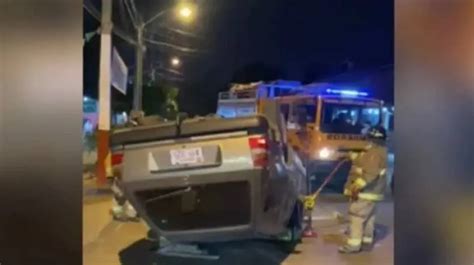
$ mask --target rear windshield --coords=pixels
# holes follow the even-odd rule
[[[321,131],[329,133],[352,134],[365,134],[370,127],[380,124],[381,118],[380,108],[373,105],[364,105],[354,104],[325,102],[323,105]]]

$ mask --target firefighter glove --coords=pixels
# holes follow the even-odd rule
[[[351,200],[354,201],[358,200],[359,195],[360,191],[360,187],[356,185],[352,185],[350,188],[350,190]]]

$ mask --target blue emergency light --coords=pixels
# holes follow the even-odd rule
[[[343,96],[356,97],[364,97],[368,96],[368,93],[354,90],[348,90],[330,89],[326,89],[326,92],[329,94],[335,94]]]

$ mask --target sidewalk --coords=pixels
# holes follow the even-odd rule
[[[109,212],[112,206],[113,192],[108,188],[97,188],[95,182],[95,178],[84,178],[83,183],[83,246],[97,239],[102,230],[113,220]]]

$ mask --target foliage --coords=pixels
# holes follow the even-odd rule
[[[174,119],[179,111],[177,100],[179,90],[171,84],[162,81],[160,82],[150,82],[145,85],[143,89],[143,108],[146,115],[158,115],[168,119]]]

